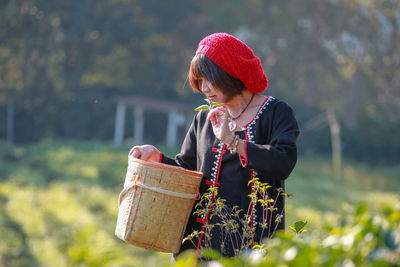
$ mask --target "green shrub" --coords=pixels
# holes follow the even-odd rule
[[[400,266],[400,199],[399,195],[394,195],[390,202],[362,203],[356,206],[351,214],[340,217],[333,223],[324,225],[324,232],[316,231],[308,231],[303,234],[297,234],[292,231],[280,232],[263,244],[262,249],[255,249],[243,253],[238,257],[230,259],[222,257],[216,252],[206,251],[207,255],[212,255],[212,259],[219,262],[225,266]],[[174,266],[183,266],[187,264],[197,264],[195,251],[190,251],[181,255]]]
[[[126,244],[114,237],[114,232],[118,208],[117,199],[123,183],[127,166],[127,156],[130,146],[115,148],[109,143],[62,140],[44,140],[28,146],[14,146],[0,141],[0,266],[105,266],[160,266],[169,262],[170,255],[142,249]],[[386,191],[395,192],[399,186],[399,168],[374,169],[356,164],[345,164],[346,183],[336,181],[330,176],[329,161],[324,159],[302,158],[287,183],[287,191],[296,195],[288,199],[286,207],[286,222],[293,226],[295,221],[307,220],[307,232],[299,236],[288,231],[265,243],[267,254],[259,250],[245,253],[241,257],[230,259],[220,258],[216,252],[213,256],[228,266],[244,265],[265,266],[271,265],[304,266],[296,263],[308,260],[316,265],[338,265],[342,264],[361,266],[396,266],[398,258],[399,226],[399,196]],[[193,253],[180,256],[177,266],[188,266],[195,258]],[[361,199],[367,204],[356,209],[351,207]],[[354,238],[351,249],[340,244],[345,241],[350,242],[353,234]],[[172,157],[177,150],[160,149]],[[344,215],[337,218],[338,212]]]

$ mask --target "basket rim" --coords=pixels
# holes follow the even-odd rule
[[[128,156],[128,161],[131,161],[143,165],[156,168],[165,170],[178,172],[184,174],[193,176],[197,178],[203,178],[203,173],[201,172],[184,169],[185,168],[170,165],[152,161],[146,161],[130,156]]]

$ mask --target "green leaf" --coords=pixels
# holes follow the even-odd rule
[[[282,195],[287,197],[287,198],[295,196],[293,194],[285,193],[281,192],[283,193],[279,193]]]
[[[208,105],[202,105],[194,109],[196,111],[205,110],[209,110],[210,109]]]
[[[212,107],[220,106],[224,105],[224,103],[216,102],[214,102],[212,103],[211,104]]]
[[[211,102],[210,100],[206,98],[207,99],[204,99],[210,106]]]
[[[301,233],[301,231],[305,226],[307,223],[307,221],[297,221],[295,224],[295,228],[297,233]]]
[[[306,229],[303,229],[307,223],[307,221],[297,221],[294,226],[295,227],[290,226],[288,227],[296,233],[299,234],[303,233],[307,231]]]

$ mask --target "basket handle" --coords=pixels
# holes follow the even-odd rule
[[[135,188],[137,188],[137,183],[139,180],[139,175],[136,175],[135,179],[131,182],[120,192],[119,197],[119,207],[121,204],[123,199],[128,192]]]
[[[128,184],[121,192],[119,196],[119,205],[121,205],[122,200],[129,191],[130,191],[138,186],[145,188],[152,191],[168,195],[182,198],[191,199],[195,199],[199,196],[198,192],[194,194],[189,194],[177,192],[172,191],[160,188],[148,186],[144,184],[139,181],[139,176],[137,176],[136,179]]]

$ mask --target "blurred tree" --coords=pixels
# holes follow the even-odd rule
[[[398,76],[400,58],[399,49],[400,17],[399,2],[390,0],[380,1],[362,1],[358,0],[346,1],[339,0],[325,1],[292,1],[286,2],[253,0],[249,4],[238,1],[227,3],[223,2],[214,4],[209,1],[203,1],[203,10],[210,13],[210,19],[216,27],[230,31],[252,46],[260,56],[270,81],[270,87],[266,93],[281,96],[293,105],[303,120],[308,121],[316,115],[307,115],[308,110],[329,115],[324,119],[330,127],[332,150],[336,172],[340,174],[341,158],[341,131],[358,131],[358,137],[368,142],[378,143],[378,140],[371,140],[363,133],[377,130],[364,128],[356,122],[363,117],[371,117],[371,113],[375,113],[379,118],[388,122],[400,114],[400,84]],[[354,144],[347,142],[347,146],[357,146]],[[399,142],[392,144],[399,147]],[[396,127],[394,132],[400,132]],[[350,151],[351,147],[344,151]]]
[[[184,1],[175,1],[173,5],[154,5],[146,1],[106,1],[65,2],[60,0],[51,2],[45,1],[16,1],[3,3],[3,7],[0,11],[2,25],[8,25],[0,29],[0,81],[0,104],[8,101],[10,105],[15,102],[16,130],[16,141],[32,141],[44,136],[53,135],[75,137],[88,137],[88,128],[80,130],[82,123],[74,124],[81,117],[76,115],[77,102],[82,103],[78,108],[80,114],[98,98],[108,98],[108,102],[102,103],[109,113],[113,95],[124,92],[149,95],[169,98],[177,95],[177,80],[181,80],[183,68],[173,55],[177,54],[175,44],[180,43],[169,35],[184,20],[188,18],[188,12],[194,4]],[[78,100],[86,94],[86,104]],[[104,117],[112,115],[103,113]]]
[[[344,139],[343,151],[360,159],[365,156],[349,136],[356,131],[361,143],[374,143],[376,148],[382,147],[377,139],[371,140],[373,128],[363,126],[378,123],[384,132],[390,128],[394,135],[400,134],[400,128],[395,126],[400,109],[399,74],[400,65],[399,44],[400,14],[398,1],[388,0],[377,1],[345,0],[283,2],[274,0],[264,1],[258,0],[221,2],[176,0],[168,2],[136,0],[104,0],[79,2],[67,1],[20,0],[0,2],[0,110],[6,112],[8,103],[10,118],[15,117],[15,142],[33,141],[46,136],[110,139],[114,117],[113,96],[124,94],[134,94],[186,101],[198,101],[185,81],[190,60],[200,39],[211,32],[224,31],[234,34],[248,43],[260,57],[270,80],[268,93],[286,100],[294,107],[301,123],[320,114],[331,114],[331,129],[337,128],[335,140]],[[0,125],[0,134],[6,137],[6,122]],[[13,136],[11,119],[9,119],[9,140]],[[394,147],[400,147],[400,141],[391,139]],[[315,137],[312,146],[320,146]],[[392,156],[387,157],[393,162]]]

